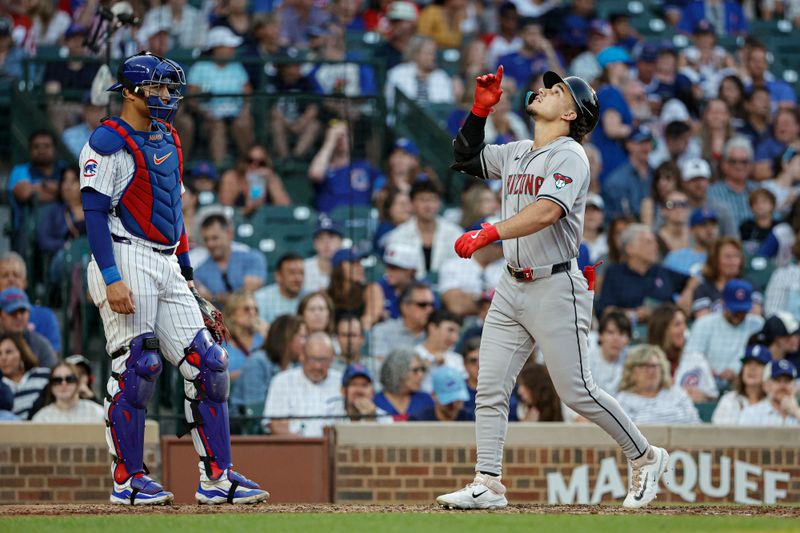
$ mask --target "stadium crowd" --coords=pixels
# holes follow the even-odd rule
[[[683,424],[800,425],[797,372],[800,359],[800,119],[795,88],[775,70],[777,51],[748,32],[754,22],[800,23],[800,2],[793,0],[670,0],[651,7],[678,33],[669,40],[643,38],[626,9],[600,15],[595,0],[438,1],[433,2],[332,0],[140,0],[131,3],[141,21],[116,32],[110,55],[122,58],[144,48],[165,56],[197,50],[187,70],[187,97],[176,119],[186,162],[184,207],[198,289],[223,310],[230,332],[231,411],[236,415],[261,418],[260,432],[320,436],[324,426],[343,420],[361,423],[474,420],[481,325],[505,266],[500,245],[487,246],[469,259],[457,258],[452,244],[464,232],[497,215],[502,185],[465,178],[458,203],[446,206],[441,180],[414,139],[391,136],[399,94],[439,117],[442,129],[454,136],[469,110],[475,76],[505,66],[504,96],[487,123],[486,143],[504,143],[532,137],[535,126],[522,111],[522,94],[540,88],[545,70],[582,76],[596,87],[602,112],[600,123],[585,144],[593,174],[578,265],[599,264],[590,360],[596,382],[619,400],[636,423]],[[93,376],[104,353],[59,357],[75,351],[52,308],[31,303],[26,260],[36,252],[48,260],[36,283],[57,287],[76,275],[65,251],[86,235],[75,158],[106,112],[89,94],[99,66],[83,43],[94,30],[97,0],[0,0],[0,77],[29,80],[48,95],[47,112],[53,128],[30,134],[28,161],[12,168],[5,191],[12,210],[12,251],[0,256],[0,418],[69,422],[103,420]],[[240,226],[281,205],[313,214],[312,253],[290,246],[272,263],[261,248],[242,242]],[[582,422],[562,403],[535,349],[512,394],[511,420]],[[307,96],[372,97],[386,102],[390,148],[375,158],[355,150],[365,122],[361,108]],[[369,242],[353,242],[347,222],[333,213],[370,206],[378,213]],[[350,35],[374,35],[371,63],[349,48]],[[306,179],[315,194],[306,206],[291,196],[290,180]],[[251,97],[260,93],[277,97],[266,116],[254,113]],[[27,62],[49,47],[60,47],[68,61]],[[281,177],[281,163],[300,163],[304,176]],[[254,142],[258,120],[265,121],[270,143]],[[454,68],[442,68],[449,51],[460,58]],[[234,431],[248,431],[248,424],[234,420]],[[720,41],[739,36],[731,49]],[[29,219],[37,212],[33,237]]]

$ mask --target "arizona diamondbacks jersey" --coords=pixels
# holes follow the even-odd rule
[[[582,237],[586,199],[590,180],[589,163],[582,145],[568,137],[560,137],[545,146],[532,150],[533,141],[525,140],[502,145],[486,145],[481,152],[481,162],[484,176],[490,179],[502,179],[502,219],[509,219],[528,206],[543,198],[553,201],[562,207],[565,214],[554,224],[531,235],[503,241],[504,256],[510,265],[520,268],[544,266],[561,263],[576,258]]]

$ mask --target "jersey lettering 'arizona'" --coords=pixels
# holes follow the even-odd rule
[[[515,239],[507,239],[502,242],[506,260],[514,267],[538,267],[561,263],[576,258],[582,237],[585,205],[590,179],[588,160],[582,145],[568,137],[560,137],[547,145],[533,150],[533,141],[527,140],[501,145],[486,145],[481,152],[481,162],[487,179],[502,179],[502,219],[508,219],[542,198],[559,204],[563,211],[561,219],[554,224],[534,234]]]

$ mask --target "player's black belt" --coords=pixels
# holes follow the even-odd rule
[[[567,261],[565,262],[556,264],[552,266],[549,272],[545,271],[543,276],[541,268],[526,267],[524,268],[515,268],[507,263],[506,268],[511,276],[518,281],[532,281],[538,278],[545,277],[570,270],[573,261]]]
[[[134,244],[131,239],[113,234],[111,234],[112,240],[118,243],[130,245]],[[149,247],[155,252],[160,254],[167,255],[173,255],[177,247],[165,249],[154,247]]]

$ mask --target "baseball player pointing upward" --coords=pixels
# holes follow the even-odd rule
[[[183,70],[174,62],[145,52],[124,60],[118,71],[118,82],[108,90],[121,92],[123,103],[121,116],[105,120],[93,133],[80,154],[82,198],[92,256],[87,272],[90,296],[99,309],[103,321],[112,367],[105,402],[108,447],[114,459],[112,474],[114,480],[111,503],[130,505],[168,504],[174,496],[146,475],[143,457],[145,409],[155,390],[155,381],[162,370],[160,353],[179,369],[184,379],[185,411],[196,450],[200,456],[200,481],[195,498],[201,503],[254,503],[270,496],[255,483],[232,470],[227,400],[229,387],[227,354],[207,330],[192,289],[192,270],[188,256],[188,242],[181,211],[182,175],[183,162],[179,138],[171,124],[185,81]]]
[[[438,497],[439,504],[460,509],[505,507],[507,503],[501,477],[501,464],[508,417],[509,397],[518,374],[531,353],[534,339],[543,353],[550,376],[561,399],[576,412],[600,426],[619,443],[633,468],[625,507],[643,507],[657,495],[659,479],[667,466],[668,452],[650,445],[616,401],[595,384],[587,362],[587,337],[592,315],[592,289],[575,262],[583,229],[584,211],[590,176],[588,161],[580,140],[596,126],[599,115],[598,100],[592,88],[577,76],[563,79],[554,72],[544,73],[544,89],[526,95],[526,111],[535,121],[535,139],[500,146],[483,144],[485,120],[501,96],[502,65],[496,73],[478,77],[473,109],[454,142],[455,169],[480,178],[502,180],[502,221],[495,225],[484,223],[481,230],[465,233],[454,245],[459,256],[468,258],[478,249],[502,238],[507,271],[499,283],[483,328],[476,405],[477,462],[475,480],[464,489]]]

